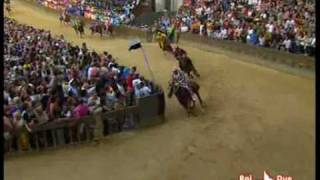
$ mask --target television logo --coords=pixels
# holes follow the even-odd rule
[[[262,179],[256,179],[259,180],[293,180],[293,178],[291,176],[277,175],[275,178],[271,176],[268,172],[264,171],[264,174]],[[255,180],[252,174],[242,174],[239,176],[239,180]]]

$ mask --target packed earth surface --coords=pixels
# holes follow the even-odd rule
[[[262,177],[265,170],[272,175],[289,175],[298,180],[310,180],[315,178],[315,81],[313,77],[295,75],[247,62],[247,60],[260,62],[259,58],[242,55],[222,49],[214,48],[207,50],[191,42],[182,41],[181,45],[188,53],[201,76],[198,80],[201,87],[200,92],[207,106],[203,112],[199,111],[198,116],[188,118],[184,109],[178,103],[175,97],[170,99],[166,98],[166,122],[153,127],[108,136],[99,143],[94,143],[74,146],[13,157],[8,157],[5,161],[5,180],[113,180],[238,180],[240,174],[249,173],[258,178]],[[12,4],[13,10],[11,17],[22,23],[49,30],[54,34],[58,35],[63,34],[67,40],[80,45],[85,41],[89,48],[100,52],[105,50],[111,53],[121,65],[137,66],[139,72],[148,78],[150,75],[144,64],[142,52],[138,50],[129,52],[128,47],[130,39],[91,36],[86,28],[87,35],[82,39],[78,38],[72,28],[59,22],[58,15],[28,3],[16,0]],[[143,43],[157,83],[167,92],[168,83],[172,69],[177,65],[176,61],[169,55],[161,51],[156,43]]]

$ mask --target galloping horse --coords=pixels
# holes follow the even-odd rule
[[[113,37],[113,26],[111,24],[107,25],[105,23],[98,21],[94,22],[93,22],[90,27],[91,33],[91,35],[94,35],[95,33],[99,33],[101,37],[102,37],[104,33],[109,33],[111,37],[112,35]]]
[[[193,77],[192,73],[193,74],[198,77],[200,77],[200,75],[196,69],[195,68],[191,60],[188,56],[184,55],[180,56],[176,59],[179,61],[179,65],[180,69],[186,73],[189,77],[193,78]]]
[[[170,44],[170,41],[169,41],[167,36],[166,33],[165,33],[161,31],[157,31],[156,38],[159,44],[159,47],[164,51],[173,52],[173,50]]]
[[[95,22],[94,22],[90,25],[91,35],[94,35],[95,33],[99,33],[102,38],[105,27],[104,24],[98,21],[97,21]]]
[[[74,20],[74,23],[73,21],[72,26],[78,36],[78,33],[81,39],[84,34],[84,21],[82,20]]]
[[[60,23],[70,24],[71,20],[71,15],[70,14],[66,12],[62,12],[60,15],[59,19],[60,21]]]
[[[166,35],[167,33],[167,38],[170,43],[174,43],[177,44],[179,40],[180,35],[176,27],[174,26],[167,28]]]
[[[182,87],[171,82],[169,84],[169,90],[168,97],[171,98],[174,93],[179,102],[186,110],[188,114],[188,116],[191,114],[194,109],[196,105],[194,99],[193,101],[192,96],[188,90],[184,87]],[[199,93],[200,86],[195,82],[191,80],[190,84],[189,84],[192,90],[197,96],[197,97],[199,100],[201,107],[203,107],[203,102],[201,97]]]
[[[191,60],[188,56],[185,50],[184,50],[177,46],[173,46],[173,54],[176,59],[179,63],[179,66],[181,70],[185,72],[188,76],[192,78],[193,77],[191,73],[192,73],[198,77],[200,77],[200,75],[196,69],[195,68]]]

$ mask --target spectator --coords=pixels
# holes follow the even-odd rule
[[[112,55],[106,52],[99,54],[93,51],[89,51],[84,43],[80,48],[65,41],[63,36],[53,38],[50,32],[34,28],[30,26],[22,25],[11,19],[5,17],[4,22],[4,63],[4,107],[6,110],[4,114],[4,120],[5,130],[4,135],[5,139],[15,138],[11,132],[18,130],[24,130],[24,135],[28,134],[25,130],[31,131],[34,126],[51,121],[55,121],[61,118],[83,117],[87,115],[123,107],[123,105],[132,105],[136,96],[137,85],[140,85],[139,80],[145,82],[137,73],[136,67],[129,68],[118,65]],[[150,88],[146,82],[142,89],[144,97],[151,94]]]
[[[195,1],[188,6],[182,6],[179,10],[174,20],[181,22],[180,31],[183,32],[190,31],[194,33],[199,33],[201,36],[206,35],[209,37],[217,39],[225,39],[239,41],[260,46],[282,49],[287,49],[287,51],[295,53],[299,52],[304,53],[301,47],[301,43],[296,43],[296,40],[300,41],[298,37],[304,29],[315,29],[315,23],[314,8],[310,8],[310,5],[304,2],[298,3],[291,3],[279,0],[273,1],[260,0],[258,1],[251,0],[247,1],[239,0],[235,0],[231,1],[227,0],[221,1],[211,1],[207,3],[203,3],[203,1]],[[304,38],[308,39],[312,38],[310,33]],[[284,47],[284,40],[288,48],[283,48]],[[308,52],[312,49],[309,45]],[[160,19],[166,19],[164,16]],[[256,32],[252,35],[254,29]],[[289,35],[289,39],[285,38]],[[310,55],[314,53],[307,53]]]
[[[87,105],[82,102],[82,100],[78,100],[77,105],[74,109],[73,111],[73,115],[74,117],[79,118],[86,116],[89,114],[89,109]]]
[[[140,82],[139,86],[138,84],[136,95],[137,94],[136,96],[139,98],[142,98],[150,95],[151,93],[151,89],[147,86],[143,83],[145,82]]]

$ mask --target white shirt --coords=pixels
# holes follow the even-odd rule
[[[273,33],[274,29],[274,25],[272,24],[270,24],[268,28],[268,32]]]
[[[221,38],[227,38],[227,30],[226,29],[222,29],[221,32]]]
[[[289,39],[285,40],[284,40],[283,44],[284,44],[286,49],[289,49],[291,46],[291,40]]]
[[[136,96],[140,98],[145,97],[150,95],[151,91],[151,89],[149,87],[145,86],[143,87],[142,88],[137,90],[136,95]]]
[[[315,46],[316,42],[316,38],[313,37],[311,40],[311,46]]]
[[[139,79],[134,79],[132,82],[134,89],[137,89],[137,87],[142,81],[138,78]]]

